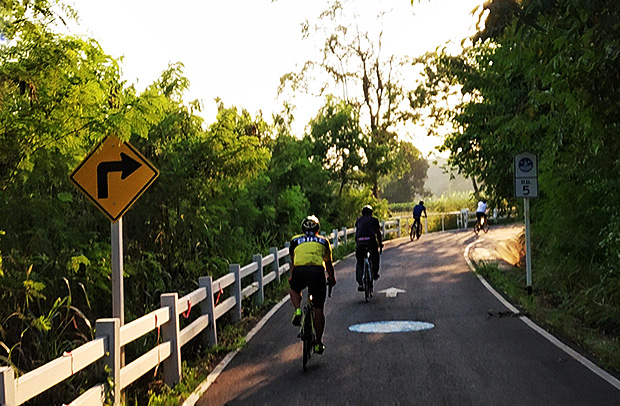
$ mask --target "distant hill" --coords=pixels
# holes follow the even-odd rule
[[[450,194],[454,192],[473,191],[473,189],[471,181],[454,172],[454,179],[450,179],[450,173],[446,173],[445,167],[447,160],[444,158],[439,158],[435,159],[429,159],[429,168],[427,173],[428,177],[425,183],[425,188],[430,190],[434,196],[440,196],[443,194]],[[437,163],[433,164],[435,160]]]

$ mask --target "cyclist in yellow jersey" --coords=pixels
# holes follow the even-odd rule
[[[301,291],[308,286],[308,294],[313,296],[314,314],[314,320],[317,343],[314,350],[317,354],[322,354],[325,348],[322,339],[324,329],[325,319],[323,310],[326,297],[326,282],[332,286],[336,284],[330,243],[328,239],[317,234],[321,224],[316,216],[307,216],[301,224],[302,234],[296,236],[291,240],[289,250],[292,265],[291,276],[289,280],[291,302],[295,309],[292,321],[294,325],[299,326],[301,321]],[[327,281],[325,275],[327,269],[328,276]]]

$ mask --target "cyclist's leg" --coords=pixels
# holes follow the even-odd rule
[[[366,254],[366,250],[364,242],[358,242],[356,248],[356,281],[358,284],[358,286],[362,286],[362,277],[364,265],[364,261]]]
[[[291,302],[295,309],[300,308],[301,304],[301,291],[307,286],[304,280],[303,268],[298,267],[294,269],[292,274],[289,279],[289,283],[290,287],[289,294]]]
[[[373,279],[376,280],[379,278],[380,260],[379,249],[377,244],[375,243],[369,247],[371,264],[372,268],[373,275]]]

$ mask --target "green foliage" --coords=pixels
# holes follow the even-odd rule
[[[590,326],[616,335],[620,334],[618,253],[620,249],[616,221],[620,215],[620,185],[617,181],[620,147],[617,135],[620,79],[616,73],[620,63],[620,8],[611,0],[595,2],[580,0],[566,2],[494,0],[485,6],[490,10],[485,31],[479,35],[474,45],[455,57],[440,51],[427,66],[428,84],[420,93],[428,100],[437,101],[446,85],[459,85],[462,103],[450,112],[437,110],[439,122],[452,121],[457,130],[447,136],[443,149],[451,151],[449,162],[481,188],[474,193],[488,196],[492,206],[508,208],[514,205],[512,164],[514,155],[526,149],[538,154],[539,198],[532,202],[533,251],[538,286],[564,309]]]
[[[341,101],[337,103],[333,97],[328,97],[325,105],[319,112],[315,119],[310,122],[311,129],[309,137],[313,146],[312,156],[320,161],[323,168],[329,171],[332,175],[333,180],[339,183],[338,196],[341,196],[346,185],[352,183],[355,173],[362,165],[361,151],[364,146],[362,132],[359,123],[359,112],[353,106]]]

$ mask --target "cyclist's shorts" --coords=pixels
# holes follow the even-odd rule
[[[314,307],[320,309],[324,308],[324,304],[326,299],[326,282],[325,271],[322,266],[296,266],[294,269],[289,281],[290,288],[294,291],[299,293],[306,287],[308,287],[308,293],[313,296],[313,303]]]

